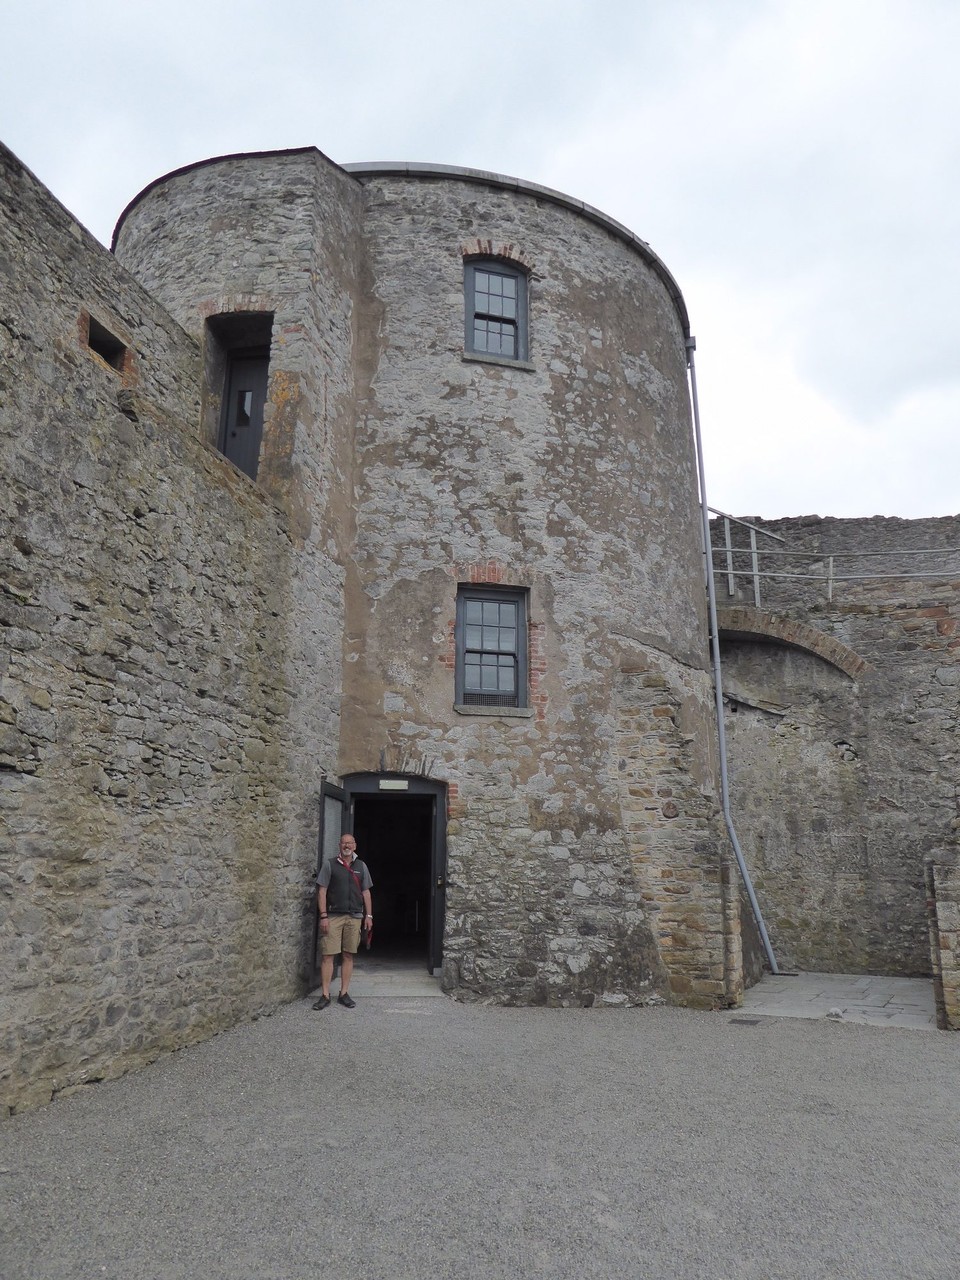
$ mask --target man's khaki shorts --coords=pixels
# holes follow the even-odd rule
[[[335,916],[331,915],[328,920],[328,930],[326,934],[321,934],[321,955],[335,955],[344,952],[355,954],[359,949],[362,919],[345,915]]]

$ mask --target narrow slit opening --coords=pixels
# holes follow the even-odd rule
[[[113,335],[106,327],[90,316],[88,327],[88,346],[109,365],[117,371],[122,371],[127,351],[126,345]]]

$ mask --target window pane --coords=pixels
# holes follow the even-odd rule
[[[466,621],[469,623],[478,623],[482,622],[482,602],[478,600],[468,600],[466,603]]]
[[[500,603],[499,622],[501,626],[516,627],[516,615],[517,607],[515,603],[507,602]]]
[[[482,628],[478,625],[468,624],[465,629],[465,644],[468,649],[478,650],[483,647],[481,638],[482,634]]]
[[[477,321],[474,326],[474,349],[483,352],[488,351],[487,335],[485,322]]]
[[[515,689],[515,678],[513,664],[508,667],[499,669],[499,687],[501,691],[512,693]]]
[[[465,687],[472,690],[477,690],[481,687],[480,676],[480,666],[479,661],[476,657],[468,656],[465,665]]]
[[[481,687],[483,691],[496,691],[498,687],[498,671],[496,667],[488,666],[485,665],[481,670]]]
[[[516,329],[514,324],[508,321],[501,323],[490,321],[489,325],[488,350],[516,358]]]
[[[499,647],[499,629],[495,627],[485,627],[483,629],[483,637],[482,648],[486,651],[496,651]]]
[[[500,300],[500,308],[496,314],[501,315],[512,320],[516,318],[516,305],[514,300],[504,298]]]
[[[516,646],[516,631],[511,628],[499,628],[499,642],[497,646],[500,650],[509,653],[515,652]]]
[[[488,315],[495,316],[502,316],[504,313],[504,299],[492,296],[487,300],[485,310]]]
[[[503,277],[503,287],[502,292],[505,297],[516,298],[517,282],[514,277]]]
[[[494,601],[483,602],[483,623],[487,626],[497,626],[499,623],[499,603]]]

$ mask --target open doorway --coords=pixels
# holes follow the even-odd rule
[[[359,857],[367,864],[372,878],[375,925],[372,959],[420,963],[432,971],[438,971],[441,963],[445,888],[445,798],[443,785],[419,779],[363,775],[344,780],[347,803],[346,826],[356,837]]]

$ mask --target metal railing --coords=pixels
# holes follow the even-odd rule
[[[844,582],[896,579],[955,578],[960,576],[960,560],[951,569],[944,566],[932,570],[914,571],[884,569],[882,573],[859,572],[837,573],[836,561],[882,557],[888,560],[917,556],[960,557],[960,548],[939,548],[836,551],[831,553],[763,547],[758,546],[758,535],[785,545],[787,540],[781,535],[710,506],[709,513],[722,518],[724,539],[722,547],[714,546],[711,530],[711,552],[713,567],[726,577],[728,597],[737,596],[737,578],[748,578],[752,583],[754,605],[759,609],[761,602],[761,578],[782,580],[817,581],[825,583],[827,600],[833,602],[835,585]],[[761,559],[778,556],[789,557],[793,560],[825,562],[822,570],[808,573],[761,568]],[[749,531],[749,546],[734,546],[731,525],[738,525]],[[750,569],[738,568],[734,559],[750,555]],[[719,556],[723,564],[716,565]]]

